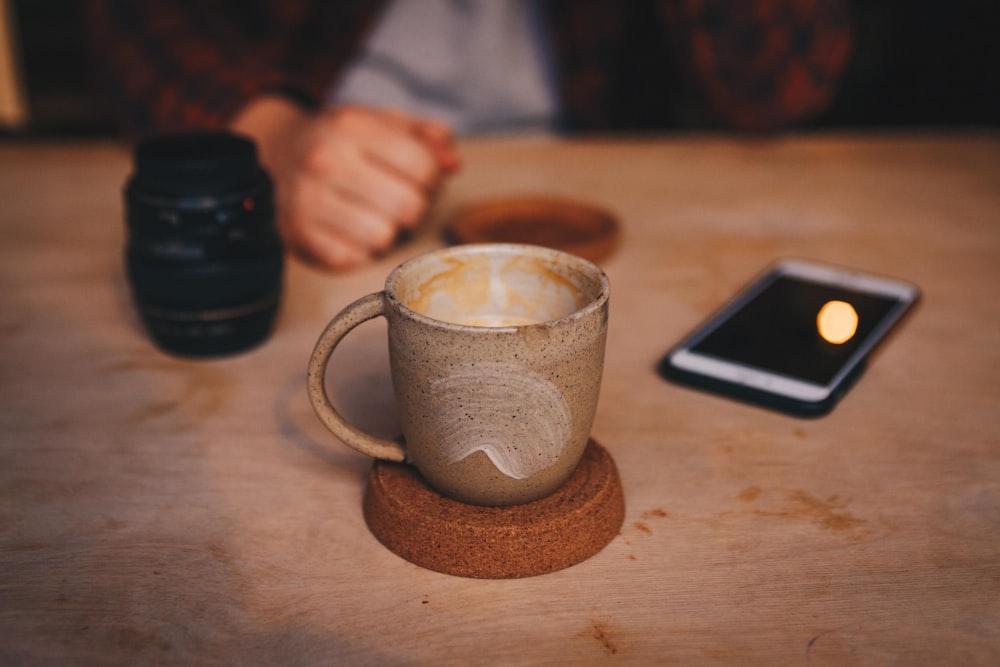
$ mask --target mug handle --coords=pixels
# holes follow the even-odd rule
[[[399,462],[406,461],[406,450],[400,443],[375,437],[364,432],[350,424],[338,413],[329,400],[325,388],[325,372],[334,349],[349,332],[362,323],[380,316],[385,316],[385,292],[371,293],[357,300],[346,307],[331,320],[316,343],[309,362],[307,377],[307,389],[313,409],[325,427],[346,444],[362,453],[376,458]]]

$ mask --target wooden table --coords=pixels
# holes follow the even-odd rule
[[[475,141],[462,146],[466,167],[447,192],[425,233],[364,270],[336,276],[291,262],[282,314],[272,339],[248,354],[208,362],[174,359],[154,350],[138,323],[123,276],[120,188],[130,167],[126,150],[108,144],[3,145],[0,150],[0,659],[2,664],[626,664],[999,664],[1000,646],[1000,136],[993,134],[921,135],[827,135],[752,141],[718,137],[679,137],[638,141]],[[458,208],[480,198],[529,192],[556,194],[602,203],[619,213],[625,227],[622,247],[604,264],[612,284],[612,313],[603,390],[593,435],[614,455],[623,481],[628,512],[620,535],[597,556],[558,573],[518,580],[471,580],[423,570],[386,550],[367,530],[360,507],[369,460],[333,440],[316,420],[306,399],[303,369],[325,321],[350,300],[380,288],[387,272],[405,258],[441,245],[439,229]],[[660,354],[766,263],[792,254],[908,278],[923,287],[924,300],[833,414],[817,421],[799,420],[667,384],[653,372]],[[382,320],[362,326],[334,356],[333,398],[350,417],[383,436],[396,433]]]

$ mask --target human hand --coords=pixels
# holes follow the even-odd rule
[[[337,270],[353,268],[390,247],[402,230],[415,228],[424,217],[444,179],[458,168],[459,161],[447,126],[393,111],[363,107],[346,106],[310,115],[285,99],[268,97],[253,102],[232,122],[232,128],[256,139],[263,163],[275,181],[278,226],[287,245],[294,251],[327,268]]]

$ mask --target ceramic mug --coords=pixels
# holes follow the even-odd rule
[[[473,244],[442,249],[407,260],[388,275],[384,290],[354,301],[333,318],[316,343],[308,368],[308,391],[313,408],[324,425],[347,445],[376,458],[412,463],[434,489],[457,500],[480,505],[512,505],[540,499],[559,488],[575,469],[587,444],[598,400],[607,331],[609,281],[599,267],[577,256],[539,246],[510,244]],[[386,317],[391,376],[404,443],[376,438],[349,424],[329,402],[323,381],[334,348],[356,325],[379,316]]]

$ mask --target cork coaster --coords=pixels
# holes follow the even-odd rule
[[[547,497],[531,503],[506,507],[489,507],[470,505],[446,498],[430,488],[415,469],[407,465],[382,461],[373,463],[363,501],[364,517],[371,532],[387,548],[408,561],[434,571],[465,577],[498,579],[527,577],[556,571],[578,563],[597,553],[617,535],[623,522],[625,509],[623,491],[614,461],[604,448],[591,439],[577,468],[563,487]]]
[[[599,207],[580,202],[550,197],[527,196],[493,200],[471,206],[457,215],[447,231],[448,236],[456,243],[483,243],[487,242],[522,243],[544,246],[572,253],[596,263],[610,256],[617,247],[621,235],[619,222],[612,213]]]

